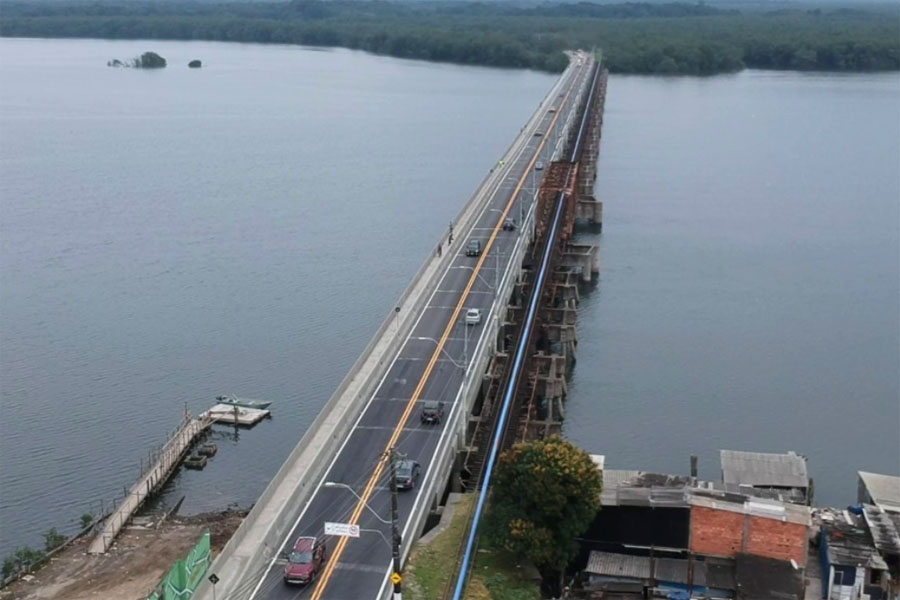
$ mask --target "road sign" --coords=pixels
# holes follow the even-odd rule
[[[343,523],[325,522],[324,527],[324,534],[329,535],[358,538],[360,537],[360,530],[359,525],[347,523]]]
[[[400,574],[396,572],[394,572],[391,576],[391,580],[394,585],[399,584],[402,580],[402,578]]]
[[[208,579],[214,586],[219,580],[219,579],[215,573],[212,573],[208,578]]]

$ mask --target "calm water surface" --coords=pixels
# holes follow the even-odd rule
[[[344,50],[316,51],[290,47],[205,43],[1,40],[0,47],[0,376],[2,387],[0,458],[0,555],[20,544],[40,544],[40,534],[52,526],[69,530],[92,502],[113,497],[138,476],[141,458],[177,424],[185,405],[195,412],[209,408],[215,395],[228,392],[275,401],[273,419],[250,431],[216,433],[219,452],[203,472],[179,472],[163,501],[169,505],[184,495],[186,513],[252,503],[346,373],[438,238],[556,80],[548,74],[450,66],[383,58]],[[152,48],[169,60],[169,67],[158,72],[107,68],[108,59],[128,59]],[[185,67],[195,57],[205,64],[199,71]]]
[[[252,503],[346,372],[436,240],[555,80],[545,74],[448,66],[396,60],[340,50],[324,52],[288,47],[198,43],[0,40],[0,407],[0,553],[30,542],[51,526],[69,527],[94,501],[111,498],[134,480],[145,452],[175,426],[185,405],[197,412],[223,391],[275,400],[275,417],[250,431],[215,433],[220,452],[203,472],[180,471],[161,502],[168,506],[185,495],[184,513]],[[716,449],[796,450],[809,455],[820,501],[841,504],[854,500],[856,468],[898,472],[898,336],[900,79],[895,76],[834,77],[752,73],[709,79],[611,78],[597,192],[607,207],[602,246],[602,282],[582,303],[579,352],[566,433],[616,466],[685,472],[689,453],[700,454],[702,475],[718,477]],[[170,67],[158,72],[109,69],[104,63],[150,49],[170,59]],[[184,67],[194,57],[205,61],[199,72]]]
[[[565,432],[583,447],[606,455],[609,466],[688,474],[690,454],[699,455],[701,476],[719,480],[719,448],[774,452],[794,450],[808,457],[817,503],[845,506],[856,501],[856,470],[900,474],[900,208],[900,76],[746,72],[738,75],[701,79],[613,77],[609,83],[597,191],[604,204],[604,234],[581,236],[601,246],[601,282],[580,306],[578,362],[571,386]]]

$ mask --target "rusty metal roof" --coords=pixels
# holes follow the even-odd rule
[[[826,539],[829,562],[834,565],[853,566],[862,566],[879,570],[888,570],[887,565],[876,548],[869,533],[867,524],[863,518],[848,511],[830,508],[822,508],[819,513],[823,532]]]
[[[863,512],[865,520],[868,525],[875,547],[883,554],[889,554],[900,555],[900,514],[887,512],[879,507],[871,505],[863,505]]]

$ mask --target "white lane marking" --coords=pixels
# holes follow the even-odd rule
[[[390,562],[385,570],[385,574],[377,597],[379,599],[385,597],[386,587],[388,586],[393,569],[393,565]],[[452,423],[454,416],[453,414],[463,403],[458,400],[463,391],[463,384],[460,384],[456,397],[453,401],[447,423]],[[442,424],[442,432],[431,458],[429,466],[433,464],[438,449],[442,446],[444,438],[450,428],[446,425]],[[416,506],[424,496],[420,492],[427,487],[424,482],[417,495],[410,513],[410,517],[416,509]],[[401,534],[401,539],[408,539],[407,535],[411,520],[412,519],[408,518]],[[425,480],[432,475],[432,468],[426,472]],[[557,90],[562,85],[562,78],[555,87]],[[580,73],[574,73],[573,77],[577,77]],[[529,211],[529,213],[534,210],[534,204]],[[551,94],[555,92],[554,88],[551,88]],[[518,245],[522,237],[515,243]]]
[[[409,340],[410,336],[408,335],[406,340],[397,355],[391,363],[360,415],[354,424],[354,428],[349,432],[342,443],[310,498],[305,505],[290,531],[283,541],[279,543],[279,547],[293,536],[293,532],[299,524],[306,511],[319,492],[327,476],[342,453],[347,443],[352,436],[362,418],[368,411],[377,394],[401,353],[403,348]],[[494,201],[496,195],[499,190],[499,185],[491,194],[485,203],[478,217],[474,222],[477,223],[482,219],[487,209]],[[273,561],[265,571],[259,582],[251,594],[249,600],[253,599],[260,587],[266,579],[274,563],[274,558]],[[444,426],[437,446],[436,446],[428,465],[433,464],[436,453],[448,428]],[[515,163],[525,150],[529,148],[527,143],[518,150],[517,156],[507,168],[507,174],[511,170]],[[456,397],[451,408],[451,415],[461,404],[458,400],[459,396],[462,392],[463,387],[461,384]],[[438,288],[450,271],[453,263],[453,260],[445,270],[438,284]],[[416,321],[411,330],[411,334],[418,327],[419,323],[427,310],[423,310]],[[382,586],[382,590],[388,579],[392,568],[389,564]],[[403,537],[405,538],[410,522],[408,518],[403,531]],[[422,493],[418,493],[414,505],[419,502]],[[484,339],[483,333],[476,347],[482,343]],[[428,306],[436,291],[429,298],[426,307]],[[334,568],[338,568],[341,563],[338,563]],[[498,301],[496,297],[492,306]]]
[[[311,504],[318,494],[336,462],[341,455],[344,449],[363,417],[368,411],[377,394],[387,377],[393,369],[406,343],[405,341],[391,362],[384,375],[355,422],[353,427],[347,435],[317,484],[315,489],[288,533],[278,545],[279,548],[294,536],[294,532]],[[488,208],[492,205],[499,190],[499,185],[491,192],[474,222],[480,222]],[[255,587],[248,600],[253,600],[274,565],[274,558],[263,573],[261,578]],[[454,261],[451,261],[445,269],[438,284],[426,303],[426,307],[430,304],[437,290],[450,272]],[[507,173],[512,169],[518,157],[528,148],[524,143],[517,153],[517,157],[506,166]],[[410,334],[416,330],[427,310],[422,310],[410,331]],[[407,335],[406,342],[411,336]]]

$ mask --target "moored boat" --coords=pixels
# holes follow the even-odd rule
[[[219,403],[229,405],[255,409],[266,409],[273,403],[270,401],[266,401],[240,398],[233,395],[227,396],[217,396],[216,399]]]

